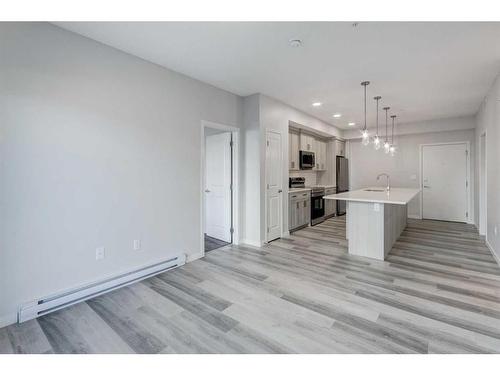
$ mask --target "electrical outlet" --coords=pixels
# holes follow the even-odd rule
[[[380,210],[380,204],[378,203],[374,203],[374,204],[373,208],[375,212],[379,212]]]
[[[96,248],[96,260],[101,260],[105,258],[105,247],[100,247]]]
[[[133,243],[133,249],[136,250],[141,250],[141,240],[134,240]]]

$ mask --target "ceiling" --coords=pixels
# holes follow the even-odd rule
[[[482,100],[500,69],[500,23],[472,23],[374,22],[360,23],[356,26],[347,22],[135,22],[61,22],[56,25],[236,94],[243,96],[260,93],[273,97],[340,128],[348,128],[347,123],[353,121],[361,126],[363,119],[363,93],[360,81],[369,80],[368,95],[369,126],[373,124],[375,116],[375,95],[382,95],[381,106],[390,106],[398,117],[400,123],[475,114]],[[302,39],[302,46],[294,48],[289,45],[289,39]],[[335,113],[341,113],[342,117],[338,119],[331,117]],[[319,107],[312,107],[313,102],[324,103]]]

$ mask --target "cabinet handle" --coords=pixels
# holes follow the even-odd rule
[[[298,196],[296,195],[292,195],[292,198],[296,198]]]
[[[293,168],[294,168],[295,164],[293,160],[291,163],[292,167]]]
[[[297,202],[296,205],[297,205],[297,209],[299,209],[299,202]]]
[[[304,207],[307,207],[307,201],[304,201]]]
[[[308,193],[304,193],[303,195],[302,193],[302,196],[306,196],[307,194]]]

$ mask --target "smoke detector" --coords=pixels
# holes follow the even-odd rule
[[[289,41],[289,45],[293,48],[297,48],[301,46],[302,44],[302,40],[298,39],[290,39]]]

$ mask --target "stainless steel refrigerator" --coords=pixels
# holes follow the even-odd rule
[[[337,188],[336,192],[340,193],[348,191],[349,187],[348,159],[344,157],[340,156],[336,156],[336,174]],[[337,215],[344,215],[346,212],[346,202],[344,201],[337,200]]]

